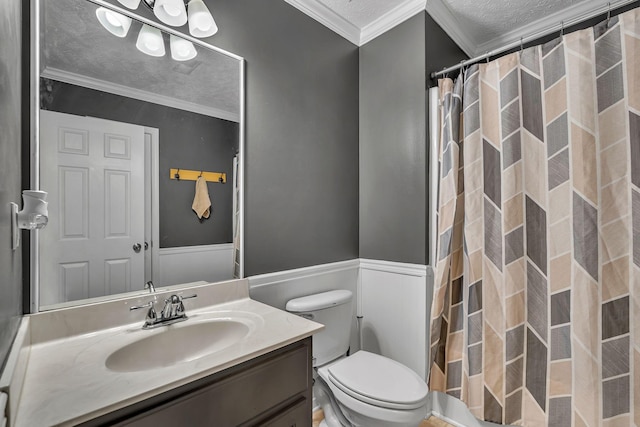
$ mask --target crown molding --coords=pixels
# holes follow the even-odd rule
[[[360,46],[360,38],[361,32],[358,27],[342,17],[322,3],[316,0],[284,0],[288,3],[299,10],[340,35],[355,45]]]
[[[148,102],[197,113],[235,122],[239,122],[239,114],[182,100],[110,82],[54,68],[46,67],[40,74],[41,77],[47,78],[87,88]]]
[[[476,45],[464,31],[462,26],[455,17],[448,7],[440,0],[427,0],[426,7],[426,11],[463,51],[470,57],[475,57]]]
[[[609,5],[601,0],[586,0],[578,4],[566,8],[540,19],[499,36],[480,45],[475,49],[474,56],[497,50],[509,45],[515,45],[519,44],[521,39],[525,41],[530,41],[540,37],[544,34],[549,34],[557,30],[559,37],[564,21],[568,27],[574,24],[581,18],[587,16],[595,11],[600,10],[605,14],[609,8]],[[613,9],[631,3],[629,0],[610,1],[610,8]]]
[[[408,0],[376,20],[362,28],[360,35],[359,45],[361,46],[412,17],[425,10],[427,0]]]
[[[316,0],[285,0],[286,2],[335,32],[357,46],[361,46],[394,27],[400,24],[425,9],[428,0],[407,0],[400,5],[368,25],[361,29],[335,12],[320,1]]]
[[[538,37],[542,34],[561,29],[561,22],[565,22],[569,25],[578,18],[583,17],[599,9],[604,13],[610,8],[615,9],[637,0],[617,0],[603,4],[603,0],[585,0],[577,5],[571,6],[531,23],[510,31],[484,43],[478,45],[456,18],[443,0],[407,0],[386,14],[361,29],[329,8],[319,0],[284,0],[289,4],[327,27],[357,46],[361,46],[424,10],[426,10],[436,22],[467,55],[472,58],[511,45],[517,45],[521,39],[526,41]]]

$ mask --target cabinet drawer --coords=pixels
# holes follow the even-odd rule
[[[305,399],[299,401],[276,416],[260,424],[263,427],[307,427],[310,423],[311,414],[310,403]]]
[[[124,422],[118,425],[140,427],[164,425],[204,426],[229,427],[236,426],[260,416],[263,413],[298,395],[303,396],[309,389],[309,372],[310,350],[309,346],[301,346],[289,352],[280,354],[261,363],[222,379],[212,384],[168,402]],[[286,425],[277,423],[272,426]]]

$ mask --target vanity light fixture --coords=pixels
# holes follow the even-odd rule
[[[189,31],[192,36],[199,38],[209,37],[215,34],[219,30],[210,11],[203,0],[142,0],[143,3],[152,10],[157,18],[165,24],[173,26],[182,26],[188,22]],[[131,0],[118,0],[121,2]]]
[[[170,25],[179,26],[189,23],[189,30],[192,35],[199,38],[211,36],[218,31],[218,27],[203,0],[142,0],[144,4],[153,10],[155,15],[163,22]],[[158,29],[144,23],[137,37],[136,45],[137,49],[150,56],[161,57],[165,55],[165,48],[162,33]],[[103,7],[98,7],[95,14],[102,26],[115,36],[122,38],[126,37],[132,24],[131,18]],[[192,42],[170,35],[170,46],[172,59],[179,61],[188,61],[198,54]],[[131,9],[136,9],[141,0],[117,0],[122,4]],[[189,9],[187,19],[187,4]]]
[[[215,34],[219,30],[212,15],[203,0],[190,0],[188,4],[188,13],[189,31],[192,36],[200,38],[209,37]]]
[[[99,7],[96,11],[96,15],[98,20],[104,28],[108,30],[112,34],[118,37],[123,38],[127,35],[133,19],[103,7]]]
[[[198,54],[194,46],[190,41],[171,35],[170,36],[170,47],[172,59],[179,61],[186,61],[194,58]]]
[[[133,10],[137,9],[138,6],[140,2],[140,0],[118,0],[119,4],[120,3],[126,7]]]
[[[165,55],[165,50],[164,43],[161,32],[156,28],[143,24],[138,36],[136,44],[137,49],[146,54],[151,56],[160,57]]]
[[[187,12],[185,4],[183,0],[154,0],[153,11],[156,17],[165,24],[173,26],[181,26],[187,23]],[[149,2],[145,0],[145,4]]]

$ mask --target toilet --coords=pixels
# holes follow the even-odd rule
[[[417,427],[426,416],[426,398],[428,390],[426,383],[413,371],[400,363],[383,356],[362,350],[347,356],[349,348],[352,310],[352,292],[345,290],[336,290],[302,297],[291,300],[286,304],[286,310],[324,325],[325,329],[313,335],[314,398],[324,411],[325,419],[323,426],[331,427],[352,426],[381,427]]]

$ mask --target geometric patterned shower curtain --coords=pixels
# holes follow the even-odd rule
[[[637,8],[587,30],[567,34],[557,40],[469,68],[455,83],[448,79],[440,80],[441,122],[437,260],[432,313],[430,388],[462,399],[477,418],[498,423],[542,427],[640,426],[640,12]]]

